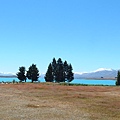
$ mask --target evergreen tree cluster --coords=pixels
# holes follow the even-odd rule
[[[19,67],[19,72],[16,74],[18,79],[21,81],[19,82],[25,81],[26,82],[27,77],[30,81],[31,79],[31,82],[38,81],[39,75],[39,71],[35,64],[32,64],[28,69],[28,71],[26,71],[25,67],[21,66],[23,67]]]
[[[45,81],[48,82],[71,82],[74,78],[74,73],[71,71],[73,70],[72,65],[67,63],[67,61],[63,62],[60,57],[56,62],[56,60],[54,57],[53,60],[49,65],[47,71],[45,75]]]
[[[118,71],[117,78],[116,85],[120,85],[120,71]]]

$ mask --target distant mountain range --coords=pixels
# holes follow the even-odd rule
[[[75,71],[74,76],[74,78],[77,79],[115,79],[117,76],[117,71],[119,70],[109,69],[104,68],[100,68],[96,70],[91,72],[77,73]],[[41,74],[41,77],[44,78],[44,75],[46,74]]]
[[[99,69],[95,71],[83,73],[74,73],[74,77],[77,79],[83,79],[81,78],[92,79],[90,78],[95,79],[115,79],[117,76],[117,70],[111,69],[99,68],[101,69]]]
[[[90,72],[78,73],[74,73],[74,78],[77,79],[115,79],[117,76],[117,70],[112,69],[100,68],[101,69],[96,69],[98,70]],[[16,77],[16,75],[12,73],[2,73],[1,71],[0,76],[1,77]],[[41,78],[45,78],[44,77],[45,74],[41,74],[41,76],[40,74]]]
[[[6,73],[0,72],[0,77],[16,77],[16,75],[12,73]]]

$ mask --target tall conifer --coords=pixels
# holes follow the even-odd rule
[[[64,82],[65,81],[64,72],[64,68],[63,63],[60,57],[57,62],[56,70],[55,77],[55,81],[58,82]]]
[[[65,82],[67,79],[67,77],[68,65],[66,60],[64,63],[64,72]]]
[[[71,82],[74,78],[74,73],[72,71],[73,69],[71,63],[69,66],[68,64],[67,76],[67,82]]]
[[[53,77],[53,81],[55,81],[55,75],[56,71],[57,63],[55,58],[54,57],[51,65],[52,67]]]
[[[120,85],[120,71],[118,71],[117,78],[116,85]]]
[[[45,75],[45,77],[44,77],[46,82],[53,82],[54,80],[53,81],[54,76],[53,75],[53,71],[51,63],[50,63],[48,67],[48,69]]]

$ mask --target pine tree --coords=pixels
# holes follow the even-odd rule
[[[56,59],[54,57],[51,65],[52,65],[53,78],[54,82],[55,80],[55,76],[57,63],[56,64]]]
[[[54,77],[53,74],[52,64],[50,63],[48,67],[48,69],[45,75],[45,77],[44,77],[46,82],[53,82],[54,81],[53,78]]]
[[[74,73],[72,71],[73,69],[71,63],[69,66],[68,64],[67,76],[67,82],[71,82],[74,78]]]
[[[117,78],[116,85],[120,85],[120,71],[118,71]]]
[[[25,81],[26,83],[26,79],[25,70],[26,72],[25,67],[21,66],[23,67],[19,67],[19,72],[16,74],[18,79],[21,81],[19,82]]]
[[[68,65],[66,60],[64,63],[64,72],[65,82],[67,79],[67,77]]]
[[[39,75],[39,71],[35,64],[32,64],[29,68],[27,72],[27,75],[26,75],[28,79],[31,79],[33,83],[33,81],[38,81]]]
[[[60,57],[57,62],[56,70],[55,75],[55,81],[58,82],[65,82],[64,69],[63,63]]]

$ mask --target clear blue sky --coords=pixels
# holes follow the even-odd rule
[[[49,63],[52,61],[53,57],[57,59],[60,57],[63,61],[66,60],[71,63],[75,72],[92,71],[102,67],[107,68],[120,69],[120,0],[0,0],[0,71],[5,72],[10,72],[17,73],[19,66],[25,66],[28,70],[28,68],[32,63],[36,64],[40,71],[40,73],[46,72]]]

